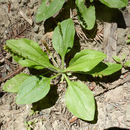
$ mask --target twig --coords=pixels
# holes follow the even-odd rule
[[[30,19],[20,10],[19,12],[22,17],[31,25],[33,24],[33,21]]]
[[[15,72],[11,73],[4,78],[0,78],[0,83],[1,83],[9,79],[19,73],[25,69],[24,67],[19,67],[21,68],[18,68]]]
[[[11,5],[11,1],[9,1],[8,4],[8,13],[10,13]]]
[[[114,90],[114,89],[119,87],[125,83],[128,82],[130,82],[130,76],[125,77],[127,78],[120,79],[120,82],[114,86],[115,87],[109,88],[104,90],[98,94],[95,95],[95,97],[96,97],[100,96],[109,91]]]

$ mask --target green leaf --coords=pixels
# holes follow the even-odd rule
[[[129,33],[127,37],[130,38],[130,34]]]
[[[117,56],[113,56],[113,58],[117,63],[121,63],[121,59]]]
[[[130,67],[130,61],[126,61],[124,65],[124,66],[129,67]]]
[[[68,86],[65,96],[65,102],[69,111],[75,116],[84,120],[90,121],[94,120],[95,110],[95,102],[93,94],[86,85],[81,82],[77,81],[79,82],[72,82],[68,80]]]
[[[130,39],[129,39],[125,41],[127,42],[125,43],[130,43]]]
[[[91,70],[92,69],[103,60],[106,56],[105,54],[99,51],[87,49],[85,50],[83,50],[76,54],[72,60],[70,61],[69,66],[65,71],[79,71],[79,72],[81,71],[86,72]]]
[[[126,6],[127,6],[128,2],[128,0],[99,0],[100,2],[111,8],[122,8]]]
[[[64,57],[66,53],[70,51],[70,50],[73,46],[74,37],[75,33],[74,24],[72,20],[73,19],[68,19],[58,24],[58,25],[55,29],[53,35],[52,41],[54,49],[62,56],[60,57]]]
[[[31,103],[39,101],[41,99],[46,96],[50,89],[50,79],[48,78],[42,77],[42,79],[41,80],[35,76],[31,76],[25,80],[20,87],[16,100],[16,103],[19,104],[31,104]]]
[[[24,73],[21,73],[17,75],[11,79],[7,81],[6,82],[3,87],[3,90],[7,92],[18,92],[19,88],[24,81],[25,80],[30,76]]]
[[[93,1],[94,0],[90,0],[91,4]]]
[[[88,30],[90,30],[94,27],[95,23],[95,18],[96,20],[95,13],[95,7],[92,5],[88,6],[90,7],[85,6],[85,0],[76,0],[77,9],[79,14],[78,17],[80,21],[82,26]]]
[[[127,38],[126,43],[130,43],[130,33],[127,37],[128,39]]]
[[[23,67],[27,67],[37,69],[44,69],[44,67],[40,65],[39,65],[35,62],[28,59],[24,59],[17,55],[13,54],[12,55],[13,59]]]
[[[18,56],[14,58],[16,59],[15,60],[19,62],[17,63],[22,63],[20,64],[27,67],[32,66],[41,66],[41,68],[44,68],[55,69],[57,68],[53,66],[49,61],[49,59],[46,53],[42,51],[42,50],[38,44],[39,43],[34,42],[34,41],[23,38],[22,39],[16,40],[13,39],[9,40],[6,41],[6,45],[8,49],[13,55],[14,56]]]
[[[90,74],[95,77],[100,76],[98,77],[106,76],[110,75],[120,70],[121,70],[122,66],[121,64],[109,63],[105,63],[101,62],[101,63],[96,66],[96,67],[91,70],[92,71],[87,72],[87,74]]]
[[[36,15],[36,22],[40,22],[49,18],[58,12],[62,7],[65,2],[65,0],[43,0],[42,3],[38,9]]]

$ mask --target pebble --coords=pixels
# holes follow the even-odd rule
[[[10,105],[8,105],[7,109],[10,110],[12,110],[12,106]]]
[[[6,64],[5,63],[5,67],[10,73],[11,69],[10,66]]]
[[[37,36],[37,40],[40,41],[41,40],[43,35],[39,32]]]
[[[3,57],[1,60],[0,58],[0,64],[4,62],[5,61]]]
[[[114,110],[114,106],[111,104],[107,104],[106,108],[107,112],[112,112]]]
[[[37,33],[39,32],[39,27],[40,26],[36,25],[35,26],[33,29],[34,32]]]
[[[55,120],[52,125],[53,129],[57,128],[58,127],[58,123],[57,120]]]
[[[31,9],[35,8],[34,7],[34,2],[33,4],[32,2],[28,4],[28,7]]]

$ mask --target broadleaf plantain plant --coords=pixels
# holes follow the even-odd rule
[[[6,41],[6,49],[11,53],[14,60],[24,67],[29,67],[40,70],[46,68],[52,71],[52,76],[46,78],[44,74],[38,76],[34,75],[30,75],[23,73],[21,73],[9,80],[4,84],[3,89],[4,91],[17,93],[16,102],[18,104],[31,104],[40,100],[45,97],[48,93],[50,89],[50,84],[52,79],[56,78],[57,76],[62,75],[67,82],[68,86],[65,95],[65,102],[69,111],[75,116],[84,120],[90,121],[94,120],[95,112],[95,101],[94,96],[92,92],[85,84],[80,81],[71,81],[68,75],[71,73],[86,73],[95,76],[106,76],[114,73],[118,71],[122,68],[122,64],[104,63],[103,61],[106,56],[104,53],[95,50],[87,49],[83,50],[79,52],[71,59],[67,68],[65,66],[65,55],[70,51],[73,46],[75,32],[74,25],[72,19],[68,19],[58,24],[54,31],[52,41],[53,46],[56,51],[61,57],[62,65],[58,68],[52,65],[46,53],[42,51],[42,50],[37,43],[31,40],[25,39],[26,38],[16,40],[12,39]]]
[[[97,1],[95,0],[75,0],[75,2],[77,9],[76,7],[78,14],[78,18],[81,24],[85,29],[90,30],[94,27],[95,23],[96,15],[94,3],[94,1]],[[36,15],[36,22],[40,22],[49,18],[56,14],[63,6],[66,0],[42,0],[42,3],[38,9]],[[105,5],[111,8],[122,8],[126,6],[127,6],[128,2],[128,0],[100,0],[98,1]]]

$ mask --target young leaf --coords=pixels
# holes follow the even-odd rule
[[[77,9],[79,14],[78,17],[80,21],[82,26],[88,30],[90,30],[94,27],[95,23],[95,18],[96,20],[95,15],[95,7],[92,5],[88,6],[90,7],[85,6],[85,0],[76,0]]]
[[[124,65],[124,66],[129,67],[130,67],[130,61],[126,61]]]
[[[65,71],[81,71],[86,72],[91,70],[92,69],[103,60],[106,56],[104,53],[94,50],[86,49],[87,50],[83,50],[76,54],[72,60],[70,61],[69,66]]]
[[[117,56],[113,56],[113,58],[117,63],[121,63],[121,59]]]
[[[16,103],[19,104],[30,104],[34,102],[38,101],[44,97],[46,96],[50,89],[50,79],[48,78],[42,77],[42,79],[41,80],[35,76],[31,76],[25,80],[20,87],[20,88],[18,92],[17,98],[16,99]]]
[[[127,37],[130,38],[130,34],[129,33]]]
[[[25,80],[30,76],[24,73],[21,73],[17,75],[11,79],[7,81],[6,82],[3,87],[3,90],[7,92],[18,92],[19,88],[24,81]]]
[[[65,0],[43,0],[42,3],[38,9],[36,15],[36,22],[40,22],[47,19],[57,13],[62,7],[65,2]]]
[[[35,65],[33,66],[42,66],[44,68],[55,69],[57,68],[53,66],[49,61],[49,59],[46,53],[42,51],[42,50],[38,44],[31,40],[29,40],[24,38],[22,39],[17,40],[11,39],[13,40],[8,40],[6,41],[6,45],[9,51],[14,55],[16,55],[18,59],[18,62],[21,63],[21,62],[25,62],[24,64],[26,63],[27,66],[31,66],[30,63],[33,64]],[[22,59],[23,60],[21,61],[19,61],[20,60],[21,60],[21,59],[20,59],[18,57],[21,57]],[[28,60],[25,60],[26,59]]]
[[[128,0],[99,0],[100,2],[111,8],[122,8],[126,6],[127,6],[128,2]]]
[[[128,39],[127,38],[126,43],[130,43],[130,33],[127,37]]]
[[[59,24],[55,29],[53,35],[52,41],[54,49],[60,54],[62,58],[64,57],[66,53],[70,51],[70,50],[73,46],[74,37],[75,33],[74,24],[72,20],[73,19],[67,19],[60,23]]]
[[[130,39],[129,39],[125,41],[127,42],[125,43],[130,43]]]
[[[69,111],[75,116],[84,120],[90,121],[94,120],[95,110],[95,102],[93,94],[86,85],[81,82],[77,81],[79,82],[74,82],[68,81],[68,86],[65,96],[65,102]]]
[[[96,75],[96,77],[99,76],[107,76],[112,74],[120,70],[121,70],[122,66],[121,64],[110,63],[106,63],[100,62],[102,63],[99,63],[96,67],[91,70],[92,71],[87,72],[87,74],[90,74],[95,77]]]

